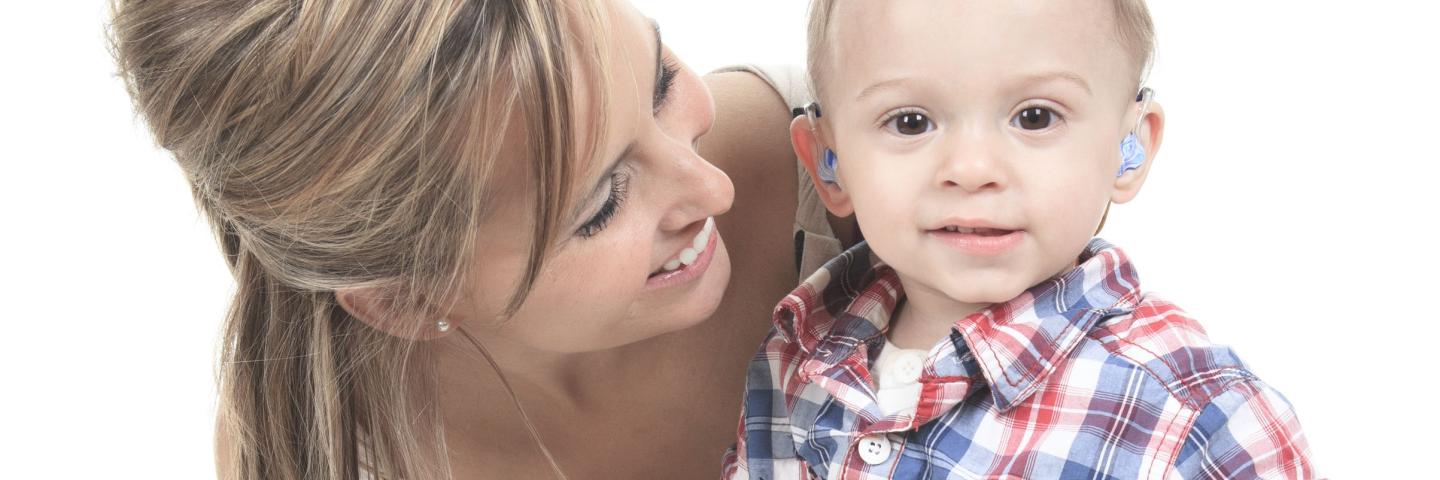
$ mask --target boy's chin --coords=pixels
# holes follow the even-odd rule
[[[1024,279],[1011,277],[1007,278],[999,278],[993,275],[986,275],[987,278],[957,278],[947,279],[947,285],[940,290],[953,301],[966,304],[987,305],[1008,302],[1030,288],[1033,284],[1025,282]]]

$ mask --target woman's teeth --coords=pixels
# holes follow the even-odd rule
[[[714,229],[714,217],[708,219],[702,229],[692,241],[692,245],[682,250],[677,257],[666,262],[662,267],[661,271],[665,272],[677,270],[682,266],[687,266],[693,264],[698,259],[700,254],[704,251],[709,242],[710,237]]]

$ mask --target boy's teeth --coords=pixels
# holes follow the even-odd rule
[[[1008,230],[995,229],[991,228],[972,228],[953,226],[945,226],[944,231],[952,233],[970,234],[991,235],[1002,235],[1009,232]]]
[[[665,271],[672,271],[678,269],[682,263],[678,260],[670,260],[661,267]]]

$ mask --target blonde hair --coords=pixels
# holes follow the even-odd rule
[[[1130,56],[1135,69],[1133,77],[1137,87],[1142,82],[1152,62],[1155,48],[1154,25],[1145,0],[1112,0],[1116,29],[1117,40]],[[839,0],[812,0],[810,5],[807,30],[807,66],[811,81],[812,92],[819,99],[822,85],[819,80],[824,72],[823,68],[827,59],[824,48],[830,31],[833,11]]]
[[[537,209],[527,269],[505,312],[516,310],[534,283],[548,248],[561,235],[576,169],[601,136],[602,122],[576,123],[579,74],[604,71],[598,34],[580,41],[577,25],[604,26],[593,6],[539,0],[331,1],[251,0],[113,0],[112,51],[136,107],[160,146],[171,152],[190,183],[195,201],[212,225],[238,286],[224,328],[217,382],[220,386],[221,478],[357,479],[362,465],[374,478],[448,478],[449,470],[434,389],[434,360],[422,344],[367,327],[338,305],[335,290],[360,287],[387,292],[396,317],[418,329],[433,328],[438,308],[467,288],[480,219],[486,211],[498,162],[525,162]],[[514,159],[499,156],[509,126],[529,136]],[[604,111],[603,74],[590,75],[593,111]]]

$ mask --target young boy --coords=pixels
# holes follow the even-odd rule
[[[1230,349],[1211,344],[1199,324],[1173,304],[1142,291],[1134,267],[1122,251],[1094,237],[1112,204],[1130,201],[1141,188],[1161,142],[1164,113],[1140,84],[1152,50],[1152,27],[1143,0],[904,0],[868,1],[816,0],[810,24],[810,70],[818,104],[792,123],[793,144],[828,210],[839,218],[854,214],[865,239],[818,271],[777,306],[772,333],[751,364],[737,450],[726,458],[725,477],[762,479],[1030,478],[1313,478],[1307,443],[1288,401],[1249,371]]]

